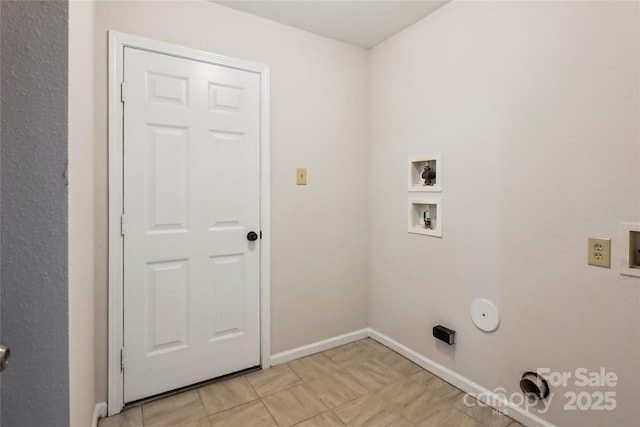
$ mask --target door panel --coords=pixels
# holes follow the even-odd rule
[[[154,263],[149,265],[148,289],[149,305],[146,310],[148,315],[147,324],[151,329],[147,331],[150,337],[147,353],[162,352],[185,348],[187,344],[188,324],[188,315],[189,310],[187,306],[188,276],[188,260],[179,260],[178,261]]]
[[[244,187],[244,175],[237,165],[242,164],[243,160],[246,142],[242,134],[236,133],[225,133],[216,131],[210,133],[211,141],[208,149],[209,161],[216,166],[210,169],[208,174],[209,186],[213,191],[209,193],[209,211],[212,215],[210,224],[212,228],[235,226],[240,224],[243,213],[242,201],[236,196],[234,188]]]
[[[210,258],[211,278],[208,291],[209,305],[216,308],[208,313],[209,327],[208,341],[217,340],[231,334],[237,334],[244,330],[244,288],[243,284],[245,280],[244,274],[245,268],[244,257],[240,254],[227,256]]]
[[[170,230],[177,231],[187,231],[187,218],[188,200],[187,193],[188,163],[188,129],[157,126],[149,126],[148,151],[147,156],[151,159],[149,171],[149,204],[148,211],[150,215],[149,231],[156,231],[165,232]]]
[[[249,242],[245,236],[250,230],[259,230],[259,129],[260,75],[254,73],[125,47],[124,156],[124,338],[125,358],[124,379],[125,403],[259,364],[259,274],[260,242]]]

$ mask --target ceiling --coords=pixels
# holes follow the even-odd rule
[[[401,0],[320,0],[264,0],[260,1],[244,0],[233,0],[221,1],[213,0],[218,4],[255,15],[333,39],[368,49],[376,45],[431,13],[450,1],[422,0],[405,1]]]

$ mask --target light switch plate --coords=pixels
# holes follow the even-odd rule
[[[307,169],[305,168],[297,168],[296,171],[296,184],[299,185],[307,185]]]
[[[588,264],[591,265],[603,267],[610,268],[611,240],[609,239],[592,238],[588,238]]]

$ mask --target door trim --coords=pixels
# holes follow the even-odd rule
[[[123,106],[121,102],[121,83],[123,79],[124,48],[129,47],[172,56],[214,64],[257,73],[261,76],[260,125],[260,228],[262,232],[260,263],[260,339],[261,365],[263,369],[270,366],[270,189],[269,90],[269,67],[262,64],[232,58],[194,49],[113,31],[109,31],[108,144],[109,171],[108,260],[108,416],[120,413],[124,405],[124,380],[121,368],[121,349],[123,345],[123,267],[124,263],[123,238],[121,234],[121,218],[123,210]]]

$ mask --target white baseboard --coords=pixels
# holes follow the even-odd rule
[[[275,354],[271,356],[271,365],[273,366],[281,364],[326,350],[355,341],[369,337],[369,329],[366,328],[320,341],[296,348]]]
[[[369,328],[369,337],[383,344],[449,383],[469,394],[475,396],[486,396],[487,398],[481,400],[490,406],[491,402],[496,402],[500,401],[497,395],[485,388],[465,377],[435,362],[385,335]],[[507,402],[508,416],[517,421],[530,427],[553,427],[554,425],[516,405],[511,402]],[[499,410],[502,408],[495,408]]]
[[[92,423],[92,427],[97,427],[99,419],[107,416],[107,403],[105,402],[100,402],[96,404],[94,409]]]

